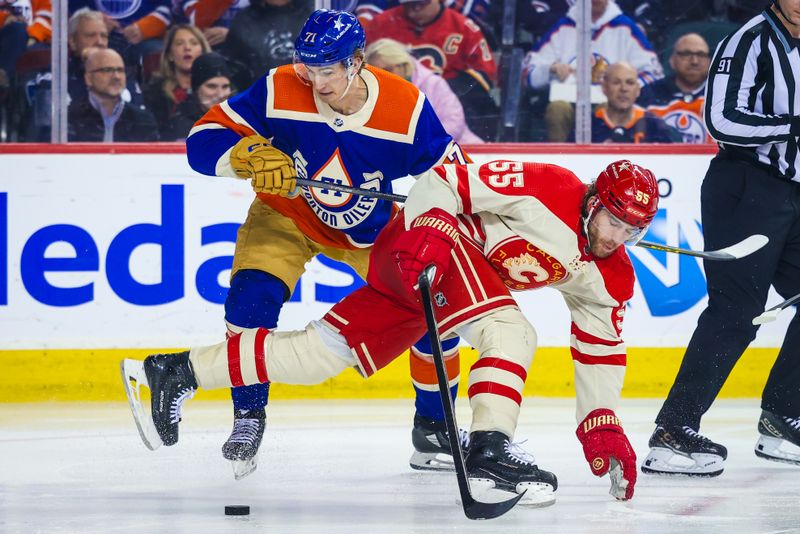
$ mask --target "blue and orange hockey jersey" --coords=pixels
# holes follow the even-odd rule
[[[187,140],[187,152],[190,165],[201,174],[236,177],[229,163],[230,150],[243,137],[258,133],[293,159],[299,177],[349,186],[391,192],[391,181],[410,175],[415,177],[444,161],[463,161],[460,149],[445,131],[423,93],[407,81],[378,69],[366,67],[360,73],[368,88],[367,102],[359,112],[345,116],[315,98],[312,88],[299,79],[290,64],[272,70],[243,92],[213,107],[195,124]],[[260,199],[284,215],[291,218],[308,237],[320,244],[348,249],[369,247],[391,217],[394,207],[390,202],[319,188],[302,187],[294,197],[285,198],[274,195],[259,194]]]

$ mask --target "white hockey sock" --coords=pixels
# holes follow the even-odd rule
[[[330,332],[319,323],[313,322],[302,331],[284,332],[272,332],[262,328],[244,330],[221,344],[190,349],[190,360],[198,383],[204,390],[269,382],[306,385],[317,384],[340,373],[343,369],[355,365],[355,359],[343,339],[337,339],[338,334]],[[324,330],[324,342],[317,328]]]
[[[460,328],[457,332],[480,352],[480,358],[470,369],[468,394],[473,414],[471,431],[499,431],[513,439],[519,415],[522,392],[536,346],[536,333],[518,308],[507,308],[494,312]]]

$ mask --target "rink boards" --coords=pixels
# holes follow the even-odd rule
[[[236,233],[253,195],[246,181],[199,176],[188,167],[183,149],[177,145],[102,148],[82,146],[59,147],[6,145],[0,148],[0,371],[0,401],[54,399],[119,399],[116,363],[123,353],[145,354],[156,348],[218,343],[223,337],[223,306]],[[637,274],[637,287],[625,318],[624,334],[629,348],[629,370],[624,393],[631,396],[661,396],[671,382],[706,297],[702,264],[695,258],[636,248],[628,249]],[[675,246],[703,249],[698,200],[700,185],[714,147],[682,147],[680,154],[657,148],[560,147],[493,145],[469,150],[476,161],[501,158],[548,162],[566,166],[588,182],[612,160],[628,157],[652,169],[658,177],[662,196],[659,213],[645,239]],[[533,395],[572,395],[572,368],[569,353],[569,314],[559,294],[553,289],[514,295],[537,330],[540,345],[525,393]],[[311,262],[282,313],[279,328],[292,329],[304,326],[361,283],[349,267],[321,257]],[[275,394],[293,397],[359,396],[392,397],[412,395],[405,357],[366,384],[352,373],[315,388],[275,388]],[[787,311],[776,323],[766,325],[723,391],[727,396],[758,396],[792,313]],[[409,181],[395,183],[398,192],[407,192]],[[464,366],[475,358],[465,349]]]

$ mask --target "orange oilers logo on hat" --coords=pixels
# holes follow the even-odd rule
[[[566,268],[559,260],[527,241],[517,236],[513,236],[498,243],[487,255],[488,260],[501,277],[505,285],[512,290],[527,290],[545,286],[565,279],[568,275]]]

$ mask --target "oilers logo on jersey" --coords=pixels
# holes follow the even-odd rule
[[[684,110],[679,109],[667,113],[662,117],[665,122],[680,132],[683,137],[683,142],[693,144],[706,142],[707,134],[706,129],[700,117],[694,113]]]
[[[364,220],[371,214],[378,202],[377,198],[363,197],[355,197],[351,194],[322,187],[302,187],[302,194],[309,205],[322,222],[331,227],[343,230],[354,227]],[[337,148],[331,157],[310,179],[316,181],[327,183],[356,187],[343,162],[339,151]],[[363,179],[357,187],[371,190],[380,191],[382,174],[379,170],[373,173],[363,173]],[[299,177],[308,179],[308,172],[306,166],[306,161],[298,149],[294,155],[295,165]]]

